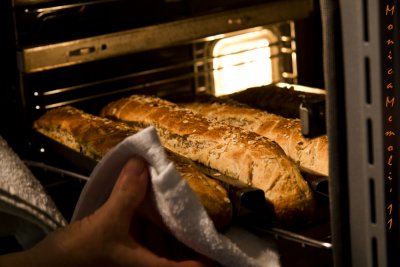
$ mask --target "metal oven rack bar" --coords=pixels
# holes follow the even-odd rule
[[[27,47],[22,49],[18,55],[19,68],[21,72],[28,73],[51,69],[64,66],[69,66],[82,63],[139,52],[190,42],[194,40],[200,40],[208,37],[251,28],[286,20],[294,20],[303,18],[313,10],[313,1],[308,0],[286,1],[273,1],[263,4],[250,7],[187,19],[108,34],[35,47]],[[285,13],[277,12],[284,9]]]
[[[239,226],[240,225],[245,228],[255,232],[262,235],[267,235],[272,236],[276,239],[280,238],[294,242],[299,244],[302,246],[309,246],[314,247],[319,249],[332,250],[332,245],[330,241],[330,236],[329,227],[324,223],[322,229],[323,230],[311,227],[307,233],[295,232],[278,226],[260,225],[256,225],[245,223],[239,222]],[[89,178],[85,175],[58,167],[53,166],[42,162],[31,160],[24,160],[24,163],[30,168],[37,168],[42,170],[46,172],[50,172],[59,175],[63,177],[69,177],[73,179],[77,179],[86,182]],[[321,228],[321,224],[318,224],[318,227]],[[315,233],[318,234],[317,238]]]

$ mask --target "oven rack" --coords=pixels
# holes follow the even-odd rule
[[[269,2],[237,10],[223,12],[216,14],[205,15],[183,20],[148,26],[135,29],[74,40],[33,47],[24,47],[18,54],[19,70],[24,73],[30,73],[88,62],[145,51],[182,44],[191,43],[196,40],[202,40],[209,37],[261,26],[290,19],[298,19],[303,18],[313,10],[313,2],[309,0],[296,1],[286,0]],[[278,10],[286,9],[284,18]],[[288,10],[286,6],[292,6]]]
[[[61,168],[46,164],[47,163],[37,161],[27,160],[23,160],[24,163],[30,168],[38,168],[46,172],[51,172],[59,175],[63,177],[69,177],[82,180],[86,182],[87,181],[89,180],[89,177],[78,173]]]
[[[238,225],[255,233],[259,236],[271,236],[278,240],[279,239],[284,239],[299,244],[303,247],[308,246],[320,249],[328,250],[332,250],[332,244],[330,240],[331,237],[329,223],[326,222],[313,224],[297,231],[283,228],[284,227],[267,224],[263,225],[262,224],[254,223],[254,217],[250,223],[244,219],[235,220]],[[24,160],[24,162],[30,169],[39,169],[45,172],[51,172],[64,178],[76,179],[84,182],[88,181],[89,177],[78,173],[44,163],[39,161],[29,160]],[[263,222],[261,218],[260,222]]]
[[[210,56],[204,47],[208,45],[208,41],[204,43],[199,43],[193,46],[194,59],[188,59],[171,64],[160,66],[154,66],[149,69],[139,70],[116,76],[102,78],[94,81],[81,81],[76,84],[67,84],[50,86],[41,82],[47,78],[41,75],[31,78],[33,82],[33,88],[29,91],[33,91],[32,106],[35,110],[45,110],[67,105],[78,104],[99,99],[103,99],[110,96],[124,95],[136,91],[175,85],[181,82],[194,83],[197,91],[213,91],[210,78],[215,70],[211,67],[214,60],[227,55],[215,56]],[[270,55],[270,59],[280,58],[283,63],[285,57],[291,58],[296,52],[296,48],[289,48],[295,37],[281,36],[285,37],[264,47],[268,47],[275,53]],[[280,81],[296,79],[296,74],[288,70],[281,72]],[[263,47],[257,47],[253,49],[242,50],[235,53],[230,53],[229,55],[255,50]],[[52,78],[58,74],[52,73]],[[281,70],[285,69],[282,63]]]
[[[277,241],[281,239],[299,244],[302,248],[310,247],[327,251],[332,251],[331,229],[329,220],[318,220],[308,224],[296,227],[284,226],[273,223],[264,223],[262,219],[256,217],[251,219],[251,224],[245,220],[239,220],[237,224],[260,237],[274,237]]]

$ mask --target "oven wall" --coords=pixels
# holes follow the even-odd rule
[[[1,1],[0,6],[1,15],[0,16],[0,34],[1,38],[0,43],[0,65],[1,69],[0,76],[0,134],[11,143],[13,147],[19,147],[20,142],[23,135],[22,123],[23,111],[20,91],[20,87],[16,56],[17,47],[16,42],[15,30],[13,22],[13,15],[11,1]]]
[[[325,89],[323,70],[324,70],[323,64],[322,37],[322,27],[320,10],[319,5],[319,0],[314,2],[315,7],[311,14],[305,18],[296,22],[296,43],[297,53],[298,75],[298,84],[318,88]]]
[[[72,38],[80,38],[94,34],[106,33],[113,30],[124,30],[127,24],[132,28],[189,17],[195,15],[215,14],[219,12],[233,10],[237,8],[267,2],[261,0],[245,1],[241,0],[231,1],[221,0],[204,3],[204,1],[153,1],[156,6],[163,6],[168,14],[155,14],[149,17],[143,16],[144,13],[151,12],[149,5],[121,1],[124,5],[128,5],[130,10],[140,11],[139,15],[128,21],[118,18],[111,12],[122,8],[117,6],[110,6],[109,13],[96,13],[96,7],[87,8],[87,13],[78,9],[68,9],[67,15],[54,19],[58,13],[49,13],[47,20],[51,22],[50,24],[36,25],[37,22],[33,20],[37,6],[45,6],[57,5],[57,0],[45,5],[46,1],[21,1],[14,1],[15,6],[11,7],[12,1],[3,1],[7,16],[2,16],[5,34],[9,36],[8,43],[6,49],[2,50],[7,58],[6,62],[8,72],[3,73],[6,84],[2,96],[4,114],[13,114],[3,117],[7,121],[7,125],[14,124],[13,128],[23,136],[16,137],[7,126],[2,132],[9,135],[12,142],[18,145],[29,143],[29,137],[24,138],[24,134],[30,129],[32,121],[40,115],[43,109],[36,110],[35,105],[44,105],[47,100],[56,96],[41,99],[37,102],[37,97],[32,96],[35,91],[39,93],[52,84],[56,84],[63,80],[70,84],[74,80],[79,84],[79,79],[88,80],[96,75],[100,78],[109,75],[112,71],[132,67],[138,69],[139,67],[154,64],[148,62],[166,61],[174,53],[179,57],[190,57],[190,45],[177,46],[179,53],[172,48],[157,52],[144,54],[145,56],[125,55],[121,57],[129,57],[131,61],[126,60],[119,65],[117,58],[82,64],[75,69],[68,67],[47,71],[42,73],[26,74],[17,69],[17,52],[33,45],[41,45],[54,42],[66,41]],[[315,6],[306,19],[299,19],[296,30],[296,34],[299,39],[297,46],[299,78],[300,84],[323,88],[322,67],[320,54],[321,38],[318,5],[318,0],[313,0]],[[177,86],[163,87],[156,90],[174,94],[183,94],[195,89],[191,83],[181,83]],[[287,12],[295,12],[281,8],[281,17],[274,14],[275,20],[279,17],[285,18]],[[91,20],[101,21],[101,30],[96,30]],[[116,20],[119,26],[110,26],[106,19]],[[67,20],[76,17],[80,19],[74,19],[73,27],[68,26]],[[147,87],[137,91],[152,93]],[[267,1],[274,5],[281,1]],[[120,17],[129,17],[124,12]],[[30,12],[25,12],[25,5],[29,3],[26,7]],[[63,32],[61,36],[56,33]],[[62,36],[61,40],[56,37]],[[117,94],[113,97],[122,96]],[[264,16],[268,20],[269,16]],[[111,67],[107,68],[108,63]],[[55,88],[59,88],[58,84]]]

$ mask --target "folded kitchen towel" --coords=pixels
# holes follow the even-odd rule
[[[137,155],[144,157],[149,164],[153,196],[159,213],[172,234],[183,243],[194,250],[228,267],[265,266],[280,266],[279,258],[273,242],[259,238],[251,233],[239,227],[234,226],[223,234],[217,231],[198,198],[185,181],[176,170],[173,164],[169,161],[153,127],[149,127],[134,135],[128,137],[103,157],[92,173],[80,196],[73,216],[72,221],[79,219],[92,213],[106,201],[121,170],[130,157]]]
[[[51,198],[47,194],[45,189],[22,160],[7,143],[7,141],[0,136],[0,237],[13,235],[22,247],[24,249],[30,248],[43,238],[49,233],[60,227],[66,226],[67,222],[64,218]]]

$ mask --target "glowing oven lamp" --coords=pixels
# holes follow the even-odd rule
[[[218,96],[237,92],[252,87],[266,85],[272,83],[273,78],[272,74],[271,49],[269,45],[274,36],[269,30],[264,29],[256,32],[247,33],[219,40],[215,45],[213,51],[213,63],[214,85],[215,95]]]

